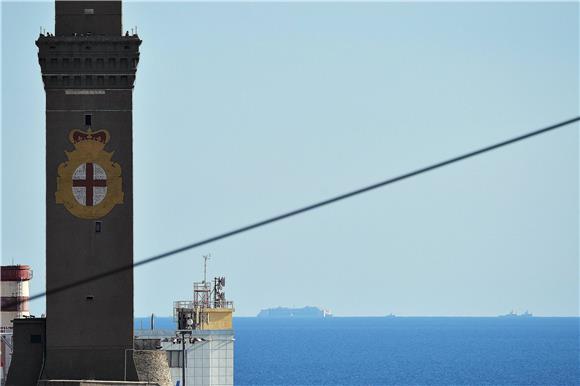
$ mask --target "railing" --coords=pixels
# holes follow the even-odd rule
[[[213,307],[210,308],[220,308],[233,309],[234,307],[233,301],[217,301],[212,303]]]
[[[211,291],[211,286],[210,288],[209,283],[199,282],[195,282],[194,281],[193,286],[194,291],[202,291],[207,292]]]
[[[199,308],[203,309],[207,308],[214,309],[221,309],[219,308],[228,309],[234,309],[234,301],[211,301],[207,303],[205,302],[183,301],[175,301],[173,309],[174,311],[174,317],[177,317],[178,311],[180,309],[186,309],[194,311]]]

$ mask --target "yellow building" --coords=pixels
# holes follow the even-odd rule
[[[219,330],[232,329],[233,327],[232,319],[234,308],[203,308],[199,311],[201,315],[206,315],[207,317],[202,319],[202,323],[200,324],[199,329],[204,330]]]
[[[228,330],[233,328],[233,313],[234,311],[233,302],[226,300],[224,291],[225,281],[225,277],[215,277],[212,287],[207,281],[194,283],[193,294],[193,301],[181,301],[175,302],[174,309],[174,315],[177,321],[179,330]]]

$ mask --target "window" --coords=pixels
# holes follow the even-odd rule
[[[104,59],[102,58],[98,58],[96,61],[97,68],[102,69],[104,66]]]
[[[171,351],[167,351],[167,356],[169,367],[176,368],[181,368],[182,366],[182,353],[181,351],[173,350],[169,350]]]
[[[94,9],[84,9],[84,14],[86,15],[90,15],[94,14]]]
[[[76,68],[80,68],[80,62],[81,64],[80,58],[74,58],[73,61],[73,67]]]
[[[92,124],[92,115],[90,114],[85,114],[85,125],[87,126],[91,126]],[[99,223],[99,232],[100,230],[100,222],[98,221],[95,223]]]
[[[108,63],[109,68],[115,68],[116,66],[116,59],[114,58],[109,58]]]
[[[90,68],[92,67],[92,63],[91,58],[86,58],[85,61],[85,66],[86,68]]]
[[[127,69],[128,67],[128,59],[126,58],[121,58],[120,61],[120,67],[123,69]]]

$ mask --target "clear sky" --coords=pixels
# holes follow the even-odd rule
[[[131,2],[124,4],[124,29],[136,26],[143,41],[134,97],[134,157],[135,261],[291,209],[574,116],[579,115],[579,4],[575,3],[190,3]],[[227,276],[226,295],[236,302],[236,316],[255,315],[262,307],[313,305],[332,309],[336,315],[488,315],[528,310],[538,315],[579,315],[578,125],[574,125],[314,212],[135,269],[135,315],[170,315],[173,300],[191,298],[192,282],[202,278],[202,254],[212,253],[209,274]],[[30,264],[34,267],[33,294],[44,290],[44,196],[44,95],[34,42],[41,26],[54,31],[54,3],[2,3],[2,263]],[[44,300],[32,302],[32,313],[44,312]]]

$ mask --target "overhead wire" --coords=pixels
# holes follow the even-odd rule
[[[37,299],[113,275],[141,266],[205,245],[237,235],[286,219],[368,192],[425,173],[507,146],[572,124],[580,120],[579,116],[490,145],[418,169],[360,188],[277,215],[192,243],[166,252],[161,253],[139,261],[74,281],[64,285],[48,289],[43,292],[30,296],[29,301]]]

